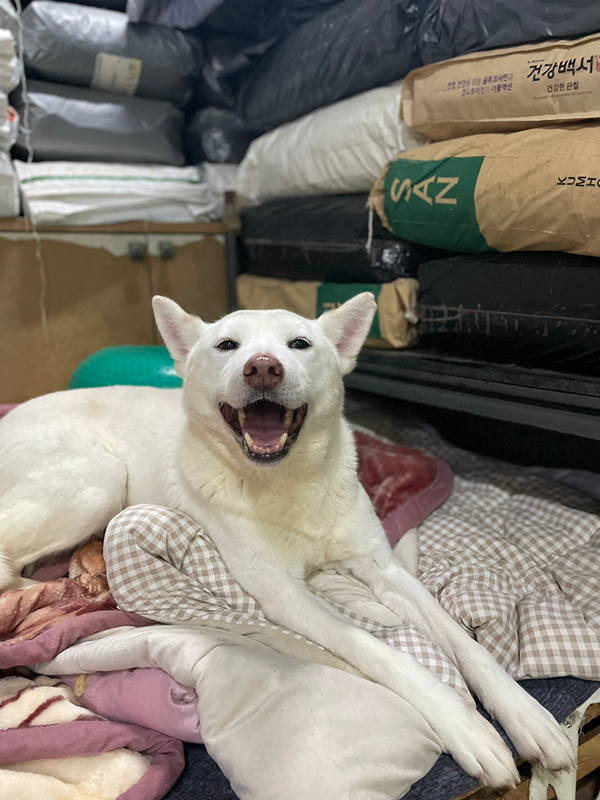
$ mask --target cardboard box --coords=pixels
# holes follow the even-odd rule
[[[161,343],[152,315],[151,298],[156,292],[168,295],[190,312],[210,322],[228,312],[224,240],[221,226],[216,224],[150,226],[147,232],[141,224],[123,225],[90,229],[41,230],[41,265],[36,256],[36,243],[25,220],[0,221],[0,403],[21,402],[41,394],[65,389],[75,368],[86,357],[98,349],[112,345]],[[131,257],[131,244],[141,246],[142,259]],[[42,322],[42,304],[47,318],[47,326]]]

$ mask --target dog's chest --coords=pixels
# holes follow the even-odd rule
[[[308,571],[350,558],[354,551],[352,528],[353,515],[351,508],[338,497],[327,491],[315,491],[286,497],[279,494],[257,503],[251,500],[246,504],[245,515],[251,524],[252,535],[259,537],[284,563],[302,565]]]

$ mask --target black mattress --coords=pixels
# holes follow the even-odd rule
[[[186,765],[182,775],[167,796],[165,800],[238,800],[227,780],[217,765],[210,757],[202,745],[185,744]],[[571,677],[548,679],[526,680],[520,682],[521,686],[540,702],[561,722],[600,688],[600,683]],[[430,772],[414,785],[405,796],[405,800],[451,800],[477,787],[477,780],[467,775],[448,755],[444,754],[438,760]],[[490,720],[503,737],[516,757],[515,750],[497,722]],[[489,721],[490,716],[482,712]]]
[[[517,253],[511,254],[459,255],[422,264],[418,267],[420,316],[419,347],[450,355],[504,364],[508,363],[573,372],[583,375],[597,375],[600,350],[600,259],[561,253]]]
[[[373,227],[372,244],[367,253],[369,215],[366,206],[368,194],[303,197],[270,202],[244,211],[241,216],[242,224],[240,259],[242,270],[256,275],[297,280],[316,280],[325,282],[378,283],[388,282],[400,277],[415,277],[418,263],[445,255],[445,251],[412,244],[396,237],[383,227],[377,214],[373,213]]]

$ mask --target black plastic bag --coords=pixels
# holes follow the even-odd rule
[[[418,269],[419,288],[420,343],[424,348],[458,357],[597,375],[600,349],[600,258],[554,252],[522,252],[456,256],[423,264]]]
[[[339,4],[343,0],[224,0],[204,21],[204,27],[222,33],[244,37],[255,43],[272,38],[280,38],[287,35],[295,28],[311,19],[334,5]],[[194,0],[195,3],[203,0]]]
[[[432,0],[424,17],[419,37],[421,58],[425,64],[437,62],[470,52],[523,44],[551,38],[566,38],[586,35],[600,30],[600,7],[597,0],[570,0],[566,2],[549,2],[543,0],[452,0]]]
[[[381,85],[401,79],[410,70],[421,65],[418,49],[418,30],[429,0],[344,0],[306,22],[277,44],[252,69],[242,85],[237,112],[250,124],[259,127],[272,128],[301,116],[315,109]]]
[[[135,23],[147,23],[185,30],[192,29],[198,26],[223,0],[127,0],[126,11],[130,20]]]
[[[184,149],[188,164],[198,164],[206,161],[216,163],[240,163],[244,156],[252,140],[264,132],[250,127],[232,111],[220,108],[210,107],[200,110],[195,114],[186,128],[184,135]]]
[[[238,36],[211,31],[207,32],[200,29],[197,33],[189,36],[197,36],[202,48],[204,55],[199,78],[197,79],[191,107],[196,109],[208,106],[215,106],[234,110],[239,84],[246,72],[278,39],[273,38],[257,43]]]
[[[393,236],[375,216],[373,220],[372,241],[369,247],[369,217],[366,205],[368,194],[304,197],[275,201],[245,210],[242,214],[241,257],[244,270],[255,275],[296,280],[317,280],[328,282],[385,283],[400,277],[414,277],[418,264],[447,253],[418,245],[413,245]]]
[[[172,104],[162,101],[123,96],[76,87],[31,81],[28,86],[30,143],[34,153],[34,161],[80,161],[122,163],[142,163],[181,166],[185,163],[181,145],[184,113]],[[17,158],[26,159],[28,154],[23,102],[17,98],[15,105],[21,116],[19,135],[12,154]]]
[[[201,76],[197,84],[192,105],[197,108],[209,105],[223,108],[234,109],[239,88],[251,67],[264,56],[267,51],[295,28],[341,0],[225,0],[201,24],[196,33],[201,42],[204,55]]]

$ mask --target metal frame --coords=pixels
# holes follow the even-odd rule
[[[345,378],[348,387],[416,403],[465,412],[485,417],[537,427],[600,441],[600,379],[582,377],[511,366],[493,365],[435,357],[415,351],[405,354],[374,351],[362,354],[355,371]]]

